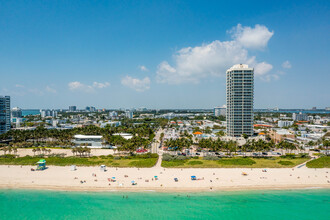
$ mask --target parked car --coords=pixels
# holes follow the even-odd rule
[[[277,152],[272,152],[272,155],[281,155],[281,153]]]
[[[262,155],[267,156],[269,154],[266,152],[262,152]]]
[[[196,155],[200,155],[201,154],[197,152]]]

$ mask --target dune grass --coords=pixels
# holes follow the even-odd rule
[[[36,165],[36,162],[41,159],[45,159],[47,165],[64,166],[76,165],[79,166],[94,166],[105,165],[109,167],[151,167],[155,165],[158,159],[158,155],[151,155],[146,156],[140,156],[140,155],[125,157],[118,157],[114,158],[112,155],[106,156],[80,157],[45,157],[47,158],[35,156],[35,157],[30,156],[20,157],[16,157],[7,155],[6,157],[2,156],[0,158],[0,165]]]
[[[169,168],[287,168],[296,166],[307,161],[309,158],[285,158],[285,159],[277,157],[263,158],[249,158],[235,157],[233,158],[223,158],[219,160],[203,160],[203,158],[183,160],[166,161],[162,161],[162,166]]]
[[[321,157],[317,159],[307,162],[306,165],[309,168],[330,168],[330,156],[325,156]]]

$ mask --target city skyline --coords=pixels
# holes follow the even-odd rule
[[[240,1],[230,4],[210,1],[207,5],[199,1],[189,2],[127,2],[123,5],[115,2],[93,2],[78,3],[71,2],[25,3],[2,2],[0,10],[0,67],[0,95],[11,96],[11,107],[17,106],[23,109],[65,109],[72,105],[82,108],[89,106],[100,108],[128,108],[145,106],[150,109],[187,109],[192,108],[211,109],[226,103],[226,70],[235,64],[245,63],[255,69],[255,108],[313,108],[323,109],[330,106],[330,100],[328,83],[330,78],[326,68],[329,61],[329,3],[325,1],[293,1],[282,4],[258,1],[248,2]]]

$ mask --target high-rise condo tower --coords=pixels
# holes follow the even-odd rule
[[[226,71],[227,79],[226,101],[227,103],[226,119],[227,121],[227,135],[234,137],[240,137],[243,133],[249,136],[253,136],[253,121],[254,117],[253,115],[254,93],[254,69],[249,67],[245,64],[236,64]]]
[[[10,130],[11,126],[11,121],[10,100],[10,96],[0,96],[0,134],[6,133],[6,132]]]

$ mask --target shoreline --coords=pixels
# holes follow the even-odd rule
[[[116,193],[116,192],[120,193],[124,192],[131,193],[145,193],[149,192],[166,193],[188,193],[211,192],[235,192],[258,191],[262,191],[266,190],[275,191],[298,190],[328,189],[330,189],[330,186],[322,184],[323,185],[304,185],[296,186],[298,185],[278,186],[269,186],[247,187],[216,187],[211,190],[208,188],[185,188],[181,189],[175,188],[142,188],[120,187],[116,188],[116,187],[111,188],[99,187],[100,188],[94,187],[72,187],[50,186],[27,186],[23,185],[21,186],[12,186],[0,185],[0,190],[31,190],[67,192],[101,192]]]

